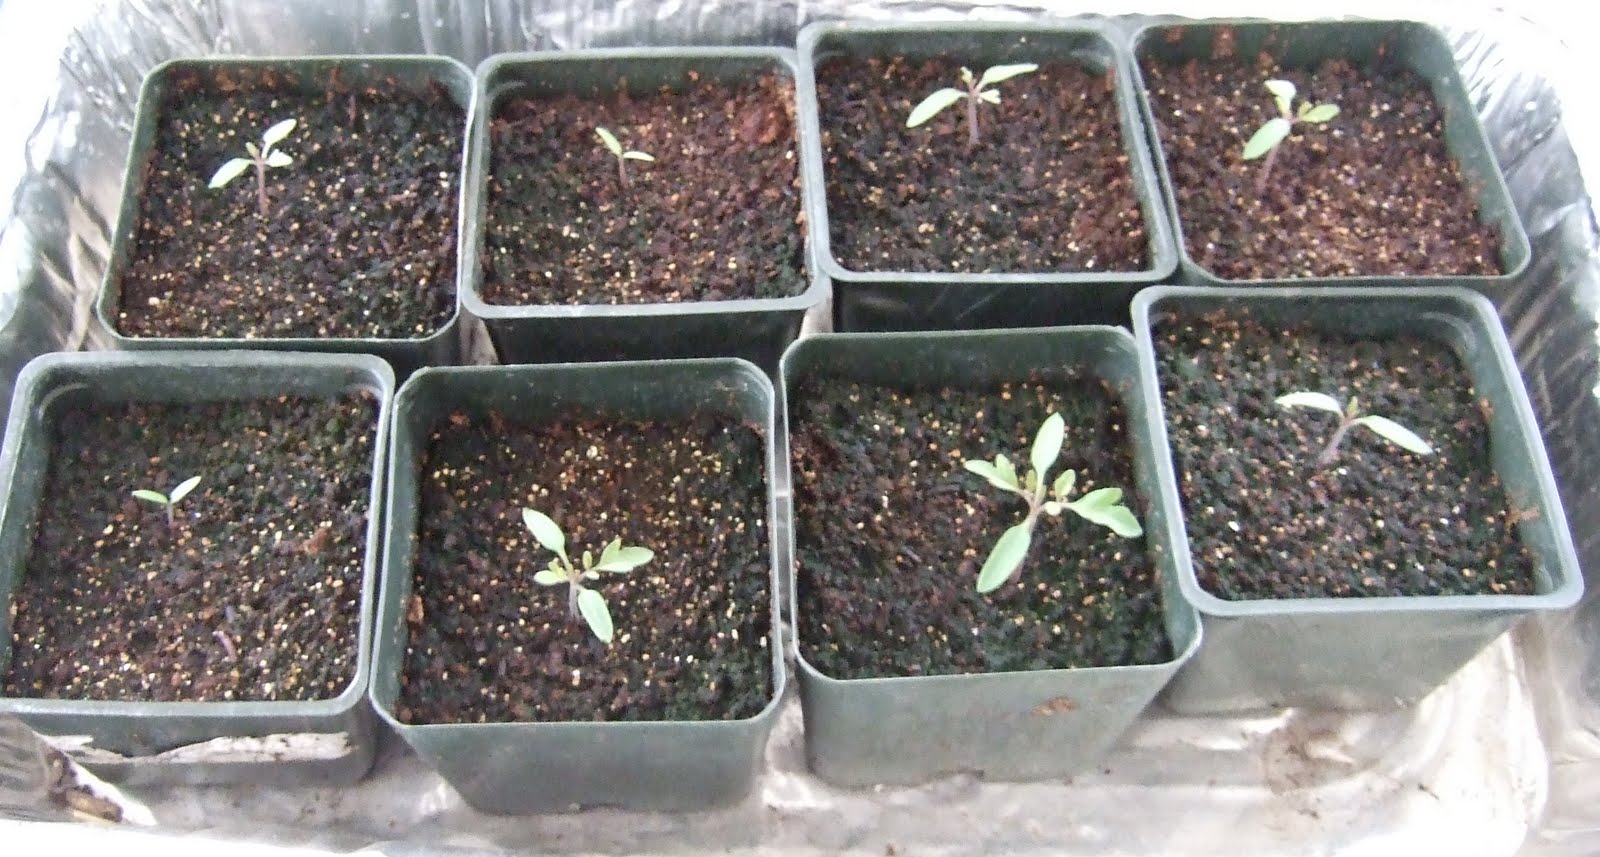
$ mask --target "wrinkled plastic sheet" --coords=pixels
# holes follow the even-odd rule
[[[12,84],[0,116],[0,200],[14,188],[0,231],[0,402],[26,359],[44,351],[98,348],[90,307],[104,268],[140,79],[166,58],[214,54],[439,53],[474,64],[495,51],[645,44],[791,44],[799,25],[822,18],[1023,20],[1082,12],[1290,17],[1405,17],[1435,22],[1448,34],[1534,246],[1535,262],[1521,284],[1495,295],[1539,417],[1589,584],[1586,601],[1564,615],[1524,625],[1489,648],[1439,691],[1411,709],[1357,715],[1291,709],[1265,718],[1185,718],[1151,710],[1096,769],[1066,782],[1007,784],[956,776],[913,788],[836,790],[806,773],[799,706],[791,688],[756,787],[743,804],[714,812],[676,815],[600,811],[509,819],[477,814],[399,742],[386,738],[371,777],[343,789],[187,788],[126,790],[157,819],[146,834],[0,819],[0,839],[25,854],[63,845],[213,854],[219,840],[336,851],[372,848],[393,854],[519,852],[830,854],[1114,853],[1119,854],[1435,853],[1581,855],[1600,853],[1600,681],[1591,652],[1600,633],[1600,478],[1596,316],[1599,292],[1594,211],[1579,168],[1598,164],[1583,64],[1561,37],[1571,12],[1555,3],[1520,4],[1514,13],[1482,5],[1431,3],[1229,3],[985,5],[882,2],[659,0],[485,0],[481,3],[288,0],[114,0],[42,4],[0,2],[0,69]]]

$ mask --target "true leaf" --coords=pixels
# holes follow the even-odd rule
[[[163,506],[168,506],[171,502],[166,494],[146,489],[138,489],[131,492],[133,497]]]
[[[653,552],[643,547],[630,546],[620,548],[612,558],[603,561],[594,567],[594,571],[621,573],[629,571],[649,562],[653,557]]]
[[[978,460],[967,460],[963,465],[966,470],[984,478],[992,485],[1003,490],[1017,490],[1013,474],[1010,482],[996,465],[986,461]]]
[[[1336,117],[1340,109],[1334,104],[1319,104],[1303,113],[1301,118],[1305,121],[1318,124],[1327,122]]]
[[[597,127],[595,131],[597,135],[608,150],[615,156],[621,157],[623,154],[623,148],[617,138],[607,129],[603,127]]]
[[[1307,407],[1343,415],[1343,410],[1337,401],[1332,397],[1322,393],[1312,392],[1294,392],[1280,396],[1275,400],[1276,404],[1282,407]]]
[[[998,83],[1020,75],[1036,71],[1039,66],[1035,63],[1020,63],[1018,64],[1004,64],[991,67],[984,71],[978,83],[978,88],[982,89],[986,86]]]
[[[564,535],[558,525],[550,518],[541,512],[528,508],[523,508],[523,519],[526,526],[542,546],[566,559]]]
[[[220,167],[209,181],[208,188],[215,189],[225,186],[251,167],[253,163],[251,160],[243,158],[233,158]]]
[[[172,490],[168,498],[171,504],[175,504],[179,502],[184,498],[189,495],[200,482],[202,477],[197,475],[186,480],[181,483]]]
[[[535,572],[534,579],[535,583],[545,586],[553,586],[568,582],[566,576],[556,571],[546,569]]]
[[[997,588],[1012,575],[1024,560],[1031,542],[1031,529],[1025,524],[1017,524],[1007,529],[996,543],[980,572],[977,584],[977,592],[986,593]]]
[[[1277,117],[1268,121],[1258,129],[1246,144],[1241,155],[1242,160],[1254,160],[1264,155],[1280,143],[1290,133],[1291,125],[1287,119]]]
[[[1041,478],[1054,463],[1059,455],[1064,439],[1064,420],[1059,413],[1051,413],[1041,426],[1035,437],[1030,453],[1030,462],[1033,469]]]
[[[613,538],[610,542],[606,544],[602,550],[599,561],[603,565],[615,556],[622,546],[621,538],[619,536]]]
[[[906,128],[915,128],[925,123],[943,110],[967,95],[962,90],[946,87],[934,92],[913,108],[906,121]]]
[[[1106,487],[1090,491],[1071,505],[1076,509],[1090,508],[1097,509],[1109,508],[1120,503],[1123,497],[1123,492],[1121,488],[1113,487]]]
[[[1059,475],[1052,486],[1052,494],[1057,500],[1065,502],[1067,497],[1075,486],[1076,478],[1075,470],[1068,469]]]
[[[278,122],[265,131],[262,138],[264,148],[270,148],[285,138],[293,131],[297,124],[297,120],[292,118]]]
[[[588,550],[585,550],[582,555],[582,568],[586,569],[592,569],[594,566],[594,558],[592,552]]]
[[[1409,451],[1422,455],[1431,455],[1434,450],[1425,440],[1407,428],[1383,416],[1369,415],[1358,418],[1356,422],[1365,426],[1391,442]]]
[[[1143,534],[1142,527],[1131,511],[1122,504],[1102,508],[1098,507],[1087,511],[1079,510],[1079,515],[1092,522],[1107,527],[1120,536],[1127,538],[1137,537]]]
[[[1273,94],[1280,113],[1287,115],[1290,111],[1290,106],[1297,92],[1295,85],[1291,82],[1286,80],[1269,80],[1264,82],[1264,86]]]
[[[630,150],[621,154],[624,159],[650,162],[654,162],[655,158],[651,155],[641,151]]]
[[[1021,483],[1017,475],[1014,465],[1007,456],[1002,453],[996,455],[995,465],[999,472],[1002,479],[1008,483],[1012,490],[1020,490]]]
[[[603,598],[598,591],[586,588],[580,590],[577,597],[579,612],[594,634],[605,643],[611,643],[614,630],[611,616]]]
[[[268,167],[278,168],[287,167],[293,164],[293,158],[285,153],[275,150],[268,155],[265,162]]]
[[[1001,104],[1001,99],[999,92],[994,90],[985,90],[979,93],[980,100],[992,104]]]

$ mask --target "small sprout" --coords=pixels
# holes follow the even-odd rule
[[[1011,461],[1003,454],[998,454],[993,461],[969,460],[964,462],[965,469],[984,478],[995,487],[1022,497],[1028,504],[1028,514],[1024,521],[1007,529],[994,546],[979,573],[977,592],[987,593],[1020,576],[1020,570],[1030,546],[1034,527],[1041,513],[1057,516],[1067,509],[1092,523],[1106,527],[1125,539],[1143,535],[1142,527],[1132,511],[1122,503],[1124,490],[1113,487],[1097,488],[1072,501],[1067,500],[1076,484],[1076,472],[1065,470],[1051,483],[1047,483],[1046,476],[1058,457],[1064,440],[1065,426],[1061,414],[1051,414],[1037,432],[1030,453],[1030,468],[1020,480]]]
[[[614,539],[604,547],[597,562],[590,551],[583,551],[581,566],[571,561],[566,550],[566,539],[560,527],[547,515],[526,507],[522,511],[523,521],[538,543],[555,554],[546,569],[538,571],[534,577],[535,583],[545,586],[568,585],[568,610],[573,619],[581,617],[600,641],[610,644],[615,627],[603,597],[598,591],[584,586],[584,580],[597,580],[602,572],[626,573],[650,561],[654,554],[646,548],[622,545],[620,537]]]
[[[1356,425],[1365,426],[1390,442],[1408,451],[1421,455],[1431,455],[1434,450],[1427,442],[1409,429],[1383,416],[1361,414],[1357,400],[1353,398],[1343,407],[1332,397],[1322,393],[1301,391],[1289,393],[1279,397],[1275,401],[1279,406],[1287,408],[1302,407],[1330,412],[1340,416],[1341,420],[1330,440],[1315,460],[1318,467],[1325,467],[1337,457],[1337,450],[1347,432]]]
[[[1268,80],[1264,84],[1273,96],[1280,115],[1269,120],[1258,129],[1246,143],[1241,156],[1242,160],[1254,160],[1266,154],[1267,160],[1256,180],[1256,187],[1258,191],[1264,188],[1280,144],[1288,137],[1294,124],[1301,122],[1322,124],[1330,121],[1338,115],[1340,109],[1332,103],[1312,104],[1302,101],[1297,109],[1292,108],[1297,89],[1292,82],[1284,80]]]
[[[269,218],[269,204],[266,192],[265,173],[268,168],[281,168],[293,165],[293,157],[273,148],[296,128],[297,120],[291,118],[274,124],[265,131],[259,146],[251,141],[244,146],[249,157],[244,158],[236,157],[223,164],[211,178],[208,187],[214,189],[224,187],[253,166],[256,171],[259,216],[264,219]]]
[[[979,146],[978,103],[981,101],[996,105],[1000,103],[999,93],[988,87],[1017,76],[1036,71],[1038,66],[1035,62],[992,66],[975,79],[969,68],[961,67],[961,79],[966,89],[948,87],[939,89],[927,97],[913,108],[906,121],[906,128],[914,128],[923,124],[959,100],[965,99],[969,149]]]
[[[175,526],[175,518],[174,507],[194,490],[201,481],[202,477],[197,475],[183,481],[169,492],[165,494],[158,491],[146,489],[139,489],[131,491],[132,497],[155,504],[165,510],[169,527]]]
[[[617,160],[620,181],[624,185],[628,185],[629,181],[625,165],[627,160],[634,160],[646,162],[654,162],[655,158],[647,153],[635,150],[625,150],[619,140],[607,129],[603,127],[596,127],[595,132],[606,148]]]

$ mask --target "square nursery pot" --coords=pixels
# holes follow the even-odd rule
[[[372,697],[375,709],[416,752],[478,810],[499,814],[555,812],[600,805],[667,812],[697,810],[739,801],[752,784],[786,683],[776,596],[773,394],[767,377],[746,361],[726,359],[426,369],[411,377],[397,397],[390,507]],[[724,503],[741,508],[751,527],[726,525],[688,550],[700,572],[655,543],[653,560],[628,574],[599,581],[615,618],[616,636],[605,644],[566,612],[566,588],[535,586],[531,576],[553,556],[530,537],[516,509],[534,495],[564,530],[572,557],[614,535],[635,546],[652,538],[631,533],[661,520],[707,520]],[[761,484],[748,480],[703,507],[692,476],[681,483],[695,501],[656,486],[657,461],[680,461],[672,441],[650,446],[651,460],[613,458],[618,439],[625,448],[658,426],[679,427],[707,417],[744,432]],[[675,677],[625,683],[628,700],[613,698],[605,671],[618,665],[663,664],[702,642],[698,625],[718,628],[724,601],[739,612],[723,657],[703,662],[726,692],[714,704],[739,719],[710,719],[688,666]],[[695,592],[675,618],[657,607],[646,622],[632,618],[653,599],[646,590],[676,580]],[[555,709],[593,690],[578,685],[580,672],[599,675],[609,713],[596,706],[563,718]],[[628,715],[652,692],[672,701],[674,716],[660,720]],[[588,531],[579,503],[616,505]],[[451,516],[481,519],[482,527],[440,524]],[[468,491],[487,516],[453,500]],[[482,431],[488,451],[460,440]],[[548,432],[562,453],[540,451]],[[450,552],[463,545],[474,552],[458,563]],[[442,680],[423,671],[436,668],[462,677]],[[495,632],[481,647],[473,627]],[[573,492],[582,483],[597,501]],[[739,693],[739,706],[725,705],[730,693]],[[569,430],[584,438],[566,447]]]
[[[738,356],[770,368],[799,332],[802,320],[827,297],[827,281],[812,272],[804,221],[820,203],[812,165],[800,158],[800,132],[794,117],[795,56],[793,50],[762,47],[605,48],[601,49],[496,55],[477,67],[479,112],[473,124],[467,208],[473,229],[465,248],[463,300],[469,313],[484,321],[502,364]],[[623,148],[651,154],[655,162],[621,161],[604,147],[595,129],[609,126]]]
[[[808,762],[817,776],[839,785],[913,784],[965,770],[994,780],[1038,780],[1071,776],[1100,759],[1201,643],[1197,615],[1177,591],[1172,515],[1156,480],[1154,440],[1134,343],[1127,331],[1109,326],[1001,331],[819,335],[791,346],[782,364],[794,485],[789,586]],[[1070,368],[1055,383],[1078,385],[1079,405],[1062,391],[1060,408],[1079,414],[1068,418],[1066,461],[1072,460],[1077,418],[1104,440],[1097,448],[1124,447],[1122,463],[1084,463],[1080,486],[1111,476],[1137,498],[1126,501],[1145,526],[1143,537],[1123,540],[1068,514],[1039,526],[1080,530],[1070,537],[1037,533],[1021,582],[984,595],[969,590],[1000,524],[984,524],[985,544],[934,547],[937,536],[885,550],[859,538],[812,532],[807,505],[861,521],[852,534],[898,508],[956,532],[986,486],[962,469],[944,434],[930,434],[964,405],[909,399],[906,391],[966,396],[991,413],[980,430],[1010,438],[1011,424],[1034,426],[1043,411],[1022,384],[1048,378],[1047,367]],[[989,659],[999,645],[1014,646],[1004,626],[1049,597],[1058,613],[1034,626],[1043,634],[1057,622],[1045,653],[1071,650],[1073,659],[1121,663],[1099,666],[1053,666],[1034,654],[1005,663]],[[853,663],[826,671],[816,663],[852,654],[882,638],[904,653],[900,667]],[[861,488],[868,510],[849,510],[854,492],[834,497],[808,470],[833,469]],[[913,447],[926,440],[940,448],[925,453],[885,450],[898,464],[863,455],[877,438],[909,437]],[[914,547],[942,552],[909,559],[916,564],[947,565],[959,592],[921,568],[904,566]],[[988,666],[945,655],[969,631]],[[930,466],[927,491],[914,479],[908,496],[893,482],[919,465]],[[849,401],[830,405],[820,383],[851,383]],[[1053,554],[1052,539],[1084,540],[1086,555]],[[869,423],[875,431],[861,443],[829,434]],[[879,539],[899,539],[912,524],[883,520]],[[818,417],[818,441],[806,416],[813,400],[841,423]],[[917,603],[955,605],[955,610],[911,616]],[[1022,502],[1004,498],[997,514],[1022,518]],[[859,629],[860,642],[846,642],[837,630],[847,621]],[[884,614],[857,622],[840,611],[860,612],[860,604]],[[1111,558],[1095,585],[1090,563],[1099,555]],[[887,390],[904,414],[884,410],[885,398],[867,390]],[[1005,384],[1018,384],[1017,406],[1009,394],[987,395]],[[888,589],[851,581],[884,575]],[[1120,410],[1126,421],[1118,430],[1106,424]],[[1116,553],[1126,548],[1144,555],[1133,562]],[[843,460],[875,462],[845,468]]]
[[[1485,133],[1458,72],[1452,47],[1440,32],[1425,24],[1399,21],[1331,21],[1321,22],[1205,21],[1143,26],[1132,38],[1138,100],[1178,237],[1180,282],[1197,285],[1390,285],[1459,284],[1493,294],[1508,287],[1526,268],[1532,252]],[[1263,81],[1282,77],[1297,85],[1294,106],[1332,100],[1341,112],[1324,126],[1298,122],[1273,155],[1249,163],[1241,160],[1244,143],[1278,110]],[[1184,72],[1190,60],[1202,64],[1199,75]]]
[[[417,366],[455,363],[459,352],[457,283],[464,193],[460,190],[473,88],[472,71],[447,57],[373,56],[177,59],[150,71],[141,89],[120,209],[96,314],[118,349],[250,349],[377,354],[393,364],[401,378]],[[207,188],[215,172],[232,158],[247,156],[246,145],[259,146],[270,125],[292,118],[298,124],[273,148],[293,159],[287,166],[265,169],[267,217],[260,216],[256,170],[249,168],[221,188]]]
[[[836,331],[997,328],[1091,323],[1126,324],[1126,303],[1140,286],[1165,281],[1177,267],[1176,248],[1136,104],[1125,49],[1093,24],[873,23],[848,21],[812,23],[800,31],[800,101],[805,160],[820,179],[826,208],[810,212],[809,227],[821,270],[834,282]],[[955,104],[915,130],[903,127],[914,104],[941,87],[960,87],[959,67],[978,73],[995,64],[1040,63],[1042,70],[998,83],[999,105],[980,105],[980,127],[987,133],[979,149],[967,149],[963,103]],[[1028,109],[1049,96],[1060,100],[1053,110]],[[970,165],[954,172],[938,165],[965,162]]]
[[[1140,294],[1133,307],[1150,411],[1166,414],[1155,436],[1174,453],[1158,462],[1163,493],[1184,515],[1176,517],[1178,584],[1200,613],[1206,644],[1169,687],[1164,701],[1176,710],[1193,713],[1263,710],[1287,705],[1370,711],[1420,700],[1525,615],[1571,607],[1584,589],[1567,524],[1529,401],[1498,317],[1487,299],[1465,288],[1436,286],[1405,289],[1157,287]],[[1389,416],[1429,439],[1435,453],[1414,456],[1361,426],[1347,433],[1331,466],[1316,460],[1340,421],[1335,415],[1274,405],[1275,396],[1308,388],[1346,402],[1356,396],[1363,412]],[[1233,337],[1248,317],[1276,338],[1259,347]],[[1470,386],[1436,400],[1431,388],[1450,389],[1449,374],[1458,372]],[[1303,466],[1288,483],[1279,483],[1276,473]],[[1196,471],[1180,475],[1191,449]],[[1398,563],[1391,544],[1409,552]],[[1499,529],[1480,539],[1478,526]]]
[[[52,353],[28,363],[16,385],[0,461],[7,499],[0,516],[0,598],[12,609],[0,615],[0,715],[14,714],[97,774],[114,781],[159,784],[254,783],[284,785],[355,782],[373,761],[375,723],[367,698],[381,480],[394,375],[384,361],[369,355],[169,351]],[[226,675],[210,666],[224,663],[250,699],[138,701],[80,686],[52,698],[13,694],[22,669],[57,682],[73,679],[48,667],[48,640],[79,647],[75,656],[58,662],[89,676],[122,654],[129,664],[181,648],[183,660],[167,659],[142,673],[198,684]],[[175,506],[177,524],[165,520],[157,508],[129,497],[127,489],[179,481],[169,467],[201,467],[199,488]],[[66,501],[48,496],[51,484],[109,462],[145,484],[114,484],[107,494],[81,484]],[[146,573],[135,562],[141,545],[176,537],[203,539]],[[66,434],[88,408],[113,407],[117,428],[91,420],[83,433]],[[125,592],[122,610],[93,609],[97,582]],[[94,682],[120,681],[144,700],[160,694],[136,688],[142,676],[120,668]],[[233,585],[241,588],[200,608],[185,593]],[[371,470],[331,474],[349,448]],[[287,686],[323,681],[328,693],[297,700]],[[196,555],[225,551],[240,544],[244,555],[195,564]],[[95,545],[71,538],[72,523],[92,525]],[[68,643],[65,636],[86,625],[107,635]],[[21,655],[24,635],[47,643],[42,655]],[[26,585],[35,574],[61,575],[49,590]],[[286,451],[295,457],[268,472],[254,469]],[[67,569],[104,562],[94,576],[80,579]],[[98,443],[92,431],[115,431],[125,444]],[[315,647],[310,658],[282,651],[296,641]],[[78,625],[50,620],[56,608],[71,609]],[[271,408],[271,419],[252,423],[251,406]],[[250,671],[275,653],[287,666]],[[286,447],[280,438],[305,430],[302,443]],[[247,462],[227,462],[230,447],[250,456]],[[207,511],[225,509],[234,516],[207,522]],[[371,422],[348,415],[371,405]],[[124,480],[102,468],[102,484]],[[303,604],[303,612],[278,613],[292,604]],[[41,634],[33,611],[52,629]],[[345,647],[327,638],[349,635]]]

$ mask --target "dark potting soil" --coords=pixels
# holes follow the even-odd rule
[[[523,425],[493,415],[483,420],[456,413],[436,427],[421,474],[419,537],[408,621],[410,636],[396,712],[407,723],[743,719],[759,713],[773,697],[768,636],[772,619],[763,440],[756,431],[728,418],[700,417],[679,422],[638,422],[577,418],[551,424]],[[613,537],[654,551],[652,561],[625,574],[607,574],[588,585],[602,592],[614,621],[615,635],[608,647],[567,610],[567,586],[540,587],[532,579],[554,556],[535,541],[521,519],[524,506],[545,512],[563,528],[570,557],[601,550]]]
[[[1501,273],[1498,228],[1478,222],[1478,202],[1444,143],[1443,118],[1425,80],[1391,60],[1371,69],[1331,60],[1311,71],[1280,67],[1271,55],[1250,58],[1228,57],[1170,65],[1148,58],[1142,64],[1190,258],[1220,278],[1238,279],[1396,275],[1492,275]],[[1240,157],[1245,141],[1278,110],[1262,82],[1276,78],[1290,80],[1297,88],[1296,109],[1301,102],[1337,104],[1340,114],[1324,125],[1298,123],[1279,148],[1265,184],[1257,187],[1267,159],[1245,162]]]
[[[280,338],[298,337],[421,338],[437,332],[455,312],[456,240],[465,115],[441,87],[416,90],[394,81],[359,86],[335,74],[315,78],[278,72],[223,71],[212,74],[178,70],[162,106],[153,148],[144,164],[136,230],[122,284],[116,327],[129,336]],[[295,159],[291,166],[266,170],[269,217],[260,217],[254,168],[219,190],[206,188],[213,173],[232,157],[246,157],[245,143],[259,143],[267,127],[291,117],[299,123],[276,148]]]
[[[1215,313],[1192,319],[1167,314],[1156,319],[1157,358],[1165,412],[1196,574],[1204,590],[1227,599],[1473,594],[1523,594],[1535,592],[1532,559],[1516,538],[1514,515],[1491,464],[1485,400],[1479,399],[1456,355],[1443,343],[1417,337],[1357,341],[1299,328],[1268,328],[1246,315]],[[1422,436],[1436,451],[1428,457],[1405,452],[1362,426],[1346,434],[1330,467],[1315,464],[1340,420],[1333,413],[1276,406],[1276,397],[1295,391],[1322,392],[1345,404],[1354,395],[1363,413],[1387,416]]]
[[[336,698],[354,680],[377,408],[368,395],[334,400],[284,399],[208,404],[105,404],[67,407],[53,428],[53,446],[34,540],[22,582],[13,595],[12,660],[3,685],[6,696],[133,701],[305,700]],[[140,487],[164,492],[196,474],[203,480],[176,508],[173,527],[161,508],[129,495]]]
[[[691,73],[693,84],[679,94],[665,88],[649,96],[578,97],[510,98],[498,105],[492,121],[482,293],[487,303],[507,305],[624,304],[788,297],[805,290],[804,223],[795,133],[793,88],[789,80],[770,74],[736,84],[701,81]],[[597,138],[596,127],[610,129],[625,149],[653,155],[654,163],[629,160],[619,172],[618,159]]]
[[[1067,437],[1051,478],[1069,467],[1079,474],[1073,497],[1099,487],[1120,486],[1142,522],[1145,507],[1135,487],[1124,413],[1116,396],[1098,382],[1054,373],[1031,382],[983,389],[889,388],[820,377],[802,380],[793,401],[798,637],[803,655],[824,674],[840,679],[1159,663],[1173,657],[1164,626],[1158,575],[1141,539],[1126,539],[1065,512],[1059,519],[1042,516],[1020,578],[984,596],[974,589],[980,568],[1002,531],[1026,517],[1025,503],[964,470],[962,461],[1005,453],[1024,467],[1034,434],[1050,411],[1063,414]]]
[[[863,271],[960,272],[1056,272],[1137,271],[1148,267],[1148,241],[1119,121],[1112,73],[1096,74],[1071,64],[1045,63],[1036,71],[997,84],[1002,103],[979,105],[980,147],[969,150],[964,101],[915,129],[904,127],[911,108],[936,89],[960,85],[959,61],[838,57],[821,63],[816,73],[832,255],[847,268]]]

